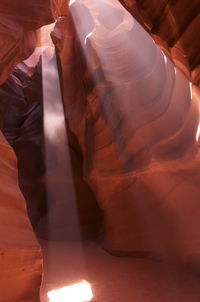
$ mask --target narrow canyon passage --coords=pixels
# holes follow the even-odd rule
[[[92,22],[81,18],[85,8],[81,7],[81,1],[73,1],[71,7],[72,15],[90,71],[92,75],[97,95],[96,99],[92,105],[101,107],[103,117],[100,128],[93,134],[97,142],[92,139],[94,159],[97,169],[110,177],[120,172],[119,167],[124,173],[133,170],[135,175],[140,174],[140,168],[150,163],[148,152],[150,148],[154,159],[159,158],[159,165],[165,172],[165,181],[171,177],[171,172],[165,164],[174,158],[173,152],[176,150],[175,158],[186,152],[195,141],[198,124],[198,115],[194,114],[195,109],[191,109],[192,96],[190,83],[185,77],[157,47],[149,36],[133,18],[118,4],[110,9],[116,8],[122,11],[121,19],[114,18],[110,20],[104,16],[103,22],[108,23],[106,30],[99,22],[91,31]],[[74,193],[70,160],[66,139],[62,140],[61,135],[66,135],[62,105],[58,105],[60,92],[57,84],[53,86],[58,80],[57,65],[54,57],[50,64],[48,60],[45,67],[45,56],[43,62],[43,72],[44,122],[46,129],[46,144],[47,158],[51,166],[53,157],[58,153],[57,164],[51,173],[56,180],[49,185],[49,192],[55,199],[48,222],[49,241],[41,241],[44,253],[44,269],[45,273],[41,296],[43,302],[47,302],[47,292],[53,289],[58,289],[86,279],[91,285],[94,295],[94,301],[107,301],[111,302],[132,301],[152,302],[157,301],[200,301],[199,278],[180,265],[174,265],[158,260],[160,256],[174,261],[174,254],[181,258],[184,253],[184,247],[173,226],[173,236],[168,225],[158,230],[155,218],[161,227],[161,221],[150,211],[145,210],[148,206],[145,199],[143,205],[138,206],[137,211],[140,221],[147,220],[148,225],[143,231],[145,237],[142,244],[147,249],[146,258],[142,257],[143,251],[133,252],[131,245],[135,240],[126,233],[127,238],[121,239],[118,244],[112,242],[114,235],[109,239],[115,248],[107,246],[106,242],[99,239],[82,241],[77,209],[71,210],[67,208],[67,202],[76,207],[76,197]],[[105,148],[110,145],[111,138],[105,133],[103,122],[110,128],[112,139],[117,145],[117,153],[112,151],[117,160],[118,170],[111,168],[106,170],[100,154],[105,152]],[[112,256],[100,248],[102,244],[112,254],[120,256],[141,254],[138,259]],[[185,136],[191,136],[184,148],[177,152],[176,145],[181,144]],[[154,175],[152,175],[153,190],[158,194],[160,189]],[[70,187],[61,188],[62,179],[68,179]],[[69,102],[64,92],[66,109]],[[193,123],[187,123],[186,118],[193,118]],[[145,141],[137,141],[135,133]],[[80,240],[74,242],[70,240],[70,236]],[[134,199],[134,194],[130,192],[130,200]],[[115,232],[120,223],[112,227]],[[60,211],[55,208],[60,201]],[[96,14],[94,1],[91,6]],[[54,237],[62,242],[51,241]],[[68,163],[64,164],[63,158],[67,158]],[[56,150],[51,153],[52,144]],[[60,229],[56,229],[56,219]],[[129,225],[129,233],[134,224]],[[100,191],[102,185],[99,178]],[[70,91],[66,91],[67,97]],[[160,124],[160,130],[156,127]],[[98,138],[99,132],[102,138]],[[103,163],[103,167],[97,167]],[[149,230],[153,225],[153,231]],[[125,138],[128,143],[124,144]],[[171,139],[173,143],[169,146]]]
[[[174,1],[150,0],[40,0],[31,1],[18,0],[11,6],[11,0],[1,0],[0,5],[0,149],[0,268],[0,302],[133,302],[200,302],[200,170],[199,135],[200,131],[199,92],[199,49],[197,33],[199,1],[178,0]]]

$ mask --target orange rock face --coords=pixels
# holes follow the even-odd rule
[[[0,263],[1,271],[0,282],[1,290],[0,301],[5,302],[15,301],[18,302],[23,302],[28,301],[39,302],[39,291],[41,282],[42,266],[42,260],[41,251],[27,216],[25,201],[18,187],[17,164],[15,154],[1,133],[0,134],[0,172],[1,176],[0,193],[1,191],[0,214],[1,218],[0,225]]]
[[[83,235],[97,234],[102,215],[95,202],[95,197],[104,214],[105,248],[114,254],[121,255],[135,255],[176,259],[186,262],[194,262],[200,258],[199,204],[200,192],[199,186],[200,178],[199,164],[200,160],[197,130],[199,123],[199,40],[198,36],[199,30],[198,1],[128,0],[75,1],[70,8],[70,15],[64,0],[16,0],[2,0],[0,4],[0,84],[6,95],[1,94],[1,123],[10,141],[17,153],[20,170],[20,180],[27,200],[40,202],[39,187],[44,180],[43,161],[34,161],[41,163],[39,168],[35,165],[27,169],[29,161],[33,164],[31,152],[37,153],[42,131],[41,106],[41,79],[28,79],[30,86],[24,90],[24,82],[10,75],[17,63],[29,57],[36,45],[40,45],[37,29],[58,19],[52,37],[57,53],[67,126],[73,178],[67,184],[75,187]],[[1,176],[0,193],[0,265],[1,269],[0,284],[0,302],[39,302],[39,290],[42,272],[41,265],[41,252],[28,219],[24,200],[19,190],[15,154],[1,133],[0,135],[0,172]],[[170,56],[174,62],[185,74],[187,78],[179,71],[155,44],[148,34],[122,7],[119,2],[142,24],[162,50]],[[30,205],[31,221],[37,221],[39,208],[34,212]],[[51,175],[52,186],[60,180],[55,175]],[[57,158],[66,155],[58,147]],[[193,90],[189,80],[195,85]],[[73,228],[73,222],[69,227]]]
[[[46,24],[52,23],[58,15],[65,13],[64,1],[44,0],[28,1],[20,0],[14,1],[8,0],[2,0],[0,4],[0,84],[5,84],[0,87],[1,109],[1,129],[3,126],[3,120],[7,122],[7,128],[10,141],[14,146],[17,154],[20,170],[20,181],[26,197],[32,202],[40,196],[36,194],[41,191],[39,181],[37,184],[37,189],[33,189],[36,184],[35,180],[40,173],[41,167],[36,171],[36,165],[28,168],[27,159],[30,158],[30,153],[33,152],[37,159],[38,144],[37,129],[42,130],[42,126],[38,122],[35,130],[34,127],[38,119],[40,123],[41,109],[41,104],[38,103],[37,94],[35,88],[25,89],[27,94],[25,100],[24,83],[12,75],[6,83],[6,81],[17,64],[23,60],[29,57],[34,50],[38,40],[37,29]],[[0,140],[0,172],[1,176],[0,213],[1,220],[0,225],[0,265],[1,269],[0,284],[1,291],[0,296],[0,301],[5,302],[9,302],[13,301],[20,302],[39,302],[39,292],[41,283],[42,269],[42,257],[40,247],[37,241],[27,215],[25,201],[19,189],[18,182],[18,177],[17,164],[14,152],[1,133]],[[39,214],[32,211],[32,219]],[[33,80],[30,86],[35,84]],[[30,185],[30,178],[32,182]]]
[[[168,1],[158,0],[160,1],[142,0],[137,1],[131,0],[119,0],[135,17],[139,16],[140,18],[141,24],[145,25],[152,35],[158,45],[165,50],[168,55],[170,55],[172,59],[175,63],[187,76],[194,84],[199,85],[200,70],[199,69],[200,59],[199,52],[200,54],[199,31],[200,24],[199,11],[199,0],[191,1],[186,0],[172,1]]]
[[[32,31],[25,31],[22,26],[18,25],[14,22],[7,19],[3,21],[4,17],[1,17],[0,30],[0,50],[1,48],[0,55],[0,84],[4,83],[16,65],[18,63],[29,56],[33,51],[35,47],[37,38],[36,37],[36,33]]]
[[[191,96],[191,87],[188,80],[183,75],[157,47],[137,22],[132,20],[126,12],[117,7],[117,13],[120,19],[119,24],[113,24],[105,20],[105,15],[101,16],[96,24],[91,22],[83,37],[83,28],[79,29],[81,21],[77,17],[81,5],[76,3],[70,7],[78,34],[81,34],[82,51],[76,34],[70,16],[59,20],[53,33],[53,37],[61,63],[64,101],[69,128],[77,137],[83,153],[84,161],[84,177],[91,186],[104,213],[105,229],[105,247],[111,252],[122,255],[154,255],[170,259],[174,258],[186,261],[194,253],[199,254],[199,220],[194,210],[199,208],[198,202],[200,194],[199,186],[199,153],[196,141],[196,134],[199,120],[198,103],[196,98]],[[88,76],[88,72],[81,51],[85,54],[92,79]],[[115,14],[115,9],[109,7]]]
[[[63,0],[48,0],[40,1],[42,0],[32,1],[18,0],[14,2],[10,0],[2,0],[0,4],[0,85],[4,82],[17,64],[23,60],[29,57],[34,50],[37,42],[37,35],[36,30],[42,26],[54,22],[55,18],[66,13],[66,6]]]

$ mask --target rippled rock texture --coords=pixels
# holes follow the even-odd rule
[[[46,214],[45,201],[45,174],[42,117],[43,113],[42,102],[41,70],[39,66],[29,69],[23,61],[32,54],[36,45],[41,45],[41,36],[38,32],[39,28],[54,21],[59,15],[52,37],[56,48],[66,117],[73,176],[73,185],[75,186],[82,229],[86,235],[97,232],[102,215],[95,202],[95,197],[104,214],[105,248],[113,254],[122,255],[160,257],[194,263],[200,259],[199,206],[200,188],[199,153],[197,131],[199,120],[198,88],[199,82],[199,1],[119,0],[150,34],[159,46],[186,75],[188,80],[156,46],[146,32],[119,4],[118,0],[108,1],[75,1],[71,6],[71,16],[68,11],[65,2],[61,0],[28,1],[22,0],[2,0],[0,4],[0,125],[10,143],[14,148],[18,158],[20,186],[27,201],[29,215],[34,226]],[[13,151],[1,134],[0,140],[1,180],[0,265],[2,269],[0,280],[1,290],[0,301],[5,302],[39,301],[39,288],[41,280],[41,257],[40,250],[27,217],[24,200],[18,188],[16,161]],[[195,85],[193,91],[188,79]]]
[[[200,37],[199,33],[200,23],[199,12],[200,14],[200,5],[198,0],[191,1],[187,0],[172,1],[160,0],[150,1],[152,0],[119,0],[135,17],[139,16],[140,21],[151,34],[156,43],[170,56],[175,63],[187,76],[194,84],[199,85],[200,83],[200,42],[199,44]]]
[[[199,221],[197,213],[200,206],[198,201],[200,196],[199,183],[199,154],[196,136],[199,120],[198,101],[192,93],[191,86],[186,78],[156,46],[148,35],[137,22],[132,19],[115,1],[116,7],[104,5],[103,12],[111,12],[119,17],[112,24],[105,18],[106,14],[100,14],[98,22],[92,17],[95,9],[92,4],[88,13],[90,21],[84,29],[78,14],[84,9],[78,1],[71,6],[71,11],[76,29],[81,36],[80,42],[73,27],[73,23],[70,16],[59,19],[53,34],[53,38],[61,63],[63,92],[67,118],[70,130],[77,136],[84,157],[84,177],[91,186],[104,213],[105,231],[105,248],[111,252],[120,255],[146,255],[171,259],[175,258],[187,262],[191,255],[200,253],[199,239]],[[86,57],[87,64],[83,58],[82,51]],[[85,29],[85,40],[82,36]],[[90,75],[87,68],[88,63]]]

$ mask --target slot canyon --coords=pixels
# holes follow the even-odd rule
[[[200,123],[199,105],[200,95],[200,0],[4,0],[0,0],[0,228],[0,302],[82,302],[86,301],[103,302],[200,302],[200,153],[199,149]],[[83,296],[79,284],[90,284],[93,293]],[[74,297],[70,285],[81,297]]]

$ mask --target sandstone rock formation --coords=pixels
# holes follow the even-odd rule
[[[34,87],[34,79],[31,84],[28,74],[24,75],[23,72],[19,75],[19,71],[15,70],[15,74],[10,75],[18,63],[29,57],[34,50],[38,39],[36,30],[43,25],[53,22],[55,17],[63,13],[63,1],[29,1],[19,0],[14,2],[10,0],[6,1],[2,0],[0,4],[0,80],[1,118],[1,129],[7,130],[7,135],[11,144],[15,146],[20,170],[20,180],[24,190],[24,195],[31,201],[35,200],[34,196],[39,190],[33,189],[34,173],[39,174],[41,167],[35,166],[30,167],[30,152],[36,152],[38,142],[37,131],[39,128],[39,140],[42,134],[41,120],[42,106],[38,102]],[[1,235],[0,244],[0,251],[1,255],[0,264],[1,269],[0,286],[1,290],[0,297],[1,302],[22,301],[40,302],[39,292],[41,283],[42,271],[42,257],[40,247],[36,239],[29,221],[26,208],[25,201],[19,189],[16,156],[1,132],[0,142],[1,166],[0,170],[1,178],[0,217],[1,217],[0,230]],[[24,183],[24,180],[30,179],[33,175],[32,183]],[[31,212],[32,218],[35,219],[35,213]],[[38,208],[37,215],[40,214]],[[23,153],[23,157],[19,156]]]
[[[139,20],[151,34],[156,43],[171,57],[174,62],[186,75],[194,84],[199,85],[200,83],[200,54],[199,32],[200,22],[199,14],[200,12],[199,0],[191,1],[187,0],[181,1],[170,1],[160,0],[156,1],[146,0],[119,0],[135,17],[139,16]]]
[[[24,0],[18,0],[14,2],[10,0],[2,0],[0,4],[0,74],[0,84],[2,84],[8,77],[16,65],[16,64],[29,57],[34,50],[38,39],[36,30],[42,26],[53,22],[59,16],[66,13],[66,6],[63,0],[43,0],[45,1],[38,0],[34,1],[32,0],[28,2]]]
[[[31,70],[24,63],[22,67],[17,67],[6,83],[1,86],[1,97],[4,101],[4,111],[1,116],[2,126],[1,128],[5,136],[10,144],[14,149],[18,159],[19,177],[19,184],[22,191],[27,202],[28,212],[33,226],[35,227],[39,220],[46,212],[45,176],[44,152],[43,133],[43,117],[42,94],[42,87],[41,68],[39,65]]]
[[[157,47],[137,22],[131,20],[125,11],[119,8],[115,1],[121,21],[113,25],[106,23],[105,14],[94,27],[91,21],[90,31],[86,31],[89,36],[79,42],[70,16],[59,20],[53,34],[53,38],[60,59],[62,72],[62,82],[66,114],[70,129],[77,137],[83,153],[84,163],[84,177],[91,186],[104,213],[105,229],[105,248],[114,253],[122,255],[154,255],[171,259],[175,257],[187,262],[187,258],[194,253],[199,254],[199,218],[192,213],[199,207],[198,201],[200,192],[198,186],[199,173],[198,169],[199,155],[198,146],[195,139],[199,121],[198,102],[195,97],[191,95],[191,86],[188,81],[183,75]],[[78,34],[81,21],[77,18],[78,10],[83,3],[75,3],[70,8]],[[89,53],[87,61],[93,80],[89,76],[85,61],[81,52]],[[115,13],[115,8],[109,8],[111,12]],[[120,27],[124,21],[124,30]],[[82,51],[80,47],[82,42]]]
[[[51,240],[59,240],[89,238],[96,236],[99,231],[99,226],[101,223],[101,213],[97,204],[93,193],[83,179],[83,162],[82,153],[76,137],[70,130],[66,122],[62,99],[60,95],[58,69],[54,49],[49,49],[49,53],[43,53],[42,58],[43,82],[43,97],[44,119],[45,149],[45,159],[46,173],[45,178],[48,206],[47,216],[39,224],[37,228],[39,232],[42,236],[47,236]]]
[[[197,131],[199,122],[199,1],[180,0],[174,1],[154,0],[99,0],[71,1],[70,14],[65,1],[61,0],[28,1],[22,0],[2,0],[0,4],[0,125],[9,142],[15,150],[18,160],[20,186],[27,201],[29,215],[34,226],[38,226],[39,219],[44,216],[47,220],[45,185],[46,187],[43,135],[43,122],[41,61],[30,68],[24,60],[32,54],[36,46],[43,46],[42,37],[38,29],[57,20],[52,36],[56,48],[68,135],[68,146],[71,157],[73,180],[63,180],[75,188],[82,232],[84,237],[95,235],[101,222],[101,214],[96,203],[96,199],[104,214],[104,247],[110,252],[116,255],[145,256],[180,260],[186,262],[196,262],[200,259],[199,224],[199,199],[200,195],[199,182],[199,152]],[[17,170],[14,152],[1,133],[0,139],[1,183],[0,212],[0,266],[3,270],[0,279],[0,302],[38,302],[41,277],[41,253],[28,219],[24,200],[18,188]],[[51,185],[56,187],[61,180],[51,177]],[[39,224],[38,232],[44,232]],[[151,40],[150,35],[162,51]],[[135,19],[131,18],[127,11],[131,13]],[[124,4],[125,10],[119,3]]]
[[[1,133],[0,134],[0,173],[1,177],[0,194],[0,217],[0,265],[1,269],[0,284],[1,291],[0,298],[0,302],[8,302],[12,301],[19,302],[26,302],[28,301],[39,302],[39,291],[41,283],[42,265],[42,260],[41,251],[28,218],[24,199],[19,189],[18,184],[17,166],[16,157],[12,149]]]

